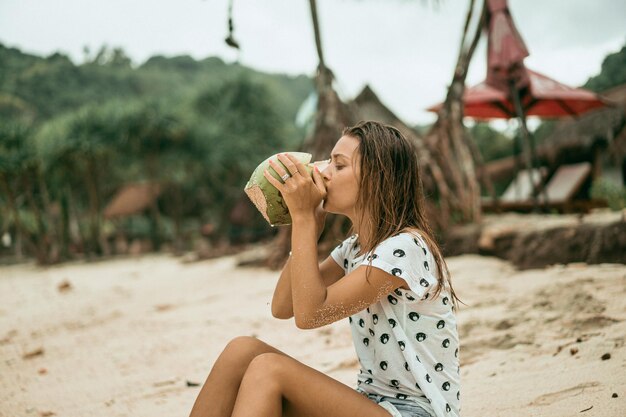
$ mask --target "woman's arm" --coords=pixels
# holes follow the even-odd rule
[[[272,314],[275,318],[286,319],[293,317],[293,311],[291,290],[290,265],[291,257],[289,257],[282,271],[274,291],[271,308]]]
[[[286,266],[289,271],[288,280],[291,288],[292,304],[293,313],[298,327],[303,328],[311,324],[302,321],[308,321],[310,316],[315,316],[314,312],[326,299],[327,287],[322,276],[317,258],[317,243],[320,231],[317,219],[317,214],[322,208],[323,202],[327,195],[324,180],[316,166],[312,176],[307,175],[307,171],[303,164],[292,156],[282,154],[277,157],[287,168],[291,175],[281,182],[272,176],[268,170],[264,170],[264,175],[270,183],[276,187],[283,197],[292,217],[292,255]],[[272,167],[281,176],[286,174],[281,167]]]
[[[277,318],[282,319],[288,319],[294,316],[293,309],[290,268],[291,257],[289,257],[282,271],[274,292],[272,303],[272,315]],[[323,262],[319,264],[320,273],[326,286],[327,287],[336,282],[344,276],[344,269],[336,263],[333,258],[329,256]]]
[[[359,312],[386,296],[395,289],[406,285],[406,281],[377,268],[372,267],[368,275],[367,266],[362,265],[341,279],[326,288],[326,297],[324,301],[308,311],[300,311],[295,324],[302,329],[315,329],[336,322]],[[297,278],[294,282],[298,282]]]
[[[286,319],[293,317],[293,308],[290,269],[291,255],[284,266],[276,286],[273,297],[271,306],[272,314],[275,318]],[[323,277],[326,286],[331,285],[343,276],[343,270],[330,256],[318,266]],[[325,225],[326,213],[320,205],[315,210],[315,216],[316,230],[318,241],[321,236]]]

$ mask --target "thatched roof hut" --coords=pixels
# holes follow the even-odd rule
[[[149,183],[128,184],[120,189],[114,196],[104,210],[104,217],[109,219],[123,217],[138,214],[149,208],[162,192],[162,188],[159,184]]]
[[[373,120],[396,127],[405,137],[416,145],[420,158],[421,165],[432,163],[428,152],[425,147],[424,139],[417,131],[406,124],[387,107],[382,102],[374,92],[370,86],[366,85],[360,93],[350,102],[350,106],[354,109],[355,115],[359,120]],[[424,177],[425,186],[429,188],[433,187],[432,179],[426,174]]]
[[[441,179],[441,168],[433,157],[422,135],[414,129],[410,127],[405,123],[388,108],[382,102],[370,87],[366,85],[360,93],[350,102],[350,106],[354,109],[355,116],[361,120],[373,120],[394,126],[410,141],[414,143],[417,151],[421,167],[422,179],[425,189],[432,195],[441,183],[437,178]],[[444,228],[446,221],[442,218],[441,213],[430,199],[426,199],[426,206],[433,228]]]
[[[397,128],[406,136],[421,143],[422,139],[421,135],[416,131],[407,125],[401,120],[388,108],[383,104],[368,84],[363,89],[352,101],[359,119],[364,120],[374,120],[391,125]]]
[[[601,94],[615,105],[587,113],[576,119],[572,118],[563,121],[558,124],[553,132],[546,140],[544,145],[539,148],[541,155],[550,162],[558,162],[567,153],[570,158],[578,156],[578,158],[593,157],[590,153],[599,148],[607,149],[614,146],[615,139],[619,137],[626,126],[626,84],[607,91]],[[624,154],[614,156],[621,159]]]

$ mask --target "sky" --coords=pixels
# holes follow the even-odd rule
[[[77,63],[83,62],[85,45],[94,53],[104,44],[113,47],[122,47],[137,66],[153,55],[173,56],[186,54],[198,59],[217,55],[227,62],[236,62],[265,72],[314,75],[317,60],[308,0],[234,0],[233,13],[236,39],[242,47],[240,51],[229,48],[224,42],[227,32],[228,0],[0,0],[0,42],[28,53],[46,56],[58,51],[68,55]],[[338,93],[345,99],[353,98],[368,83],[385,104],[408,124],[423,124],[433,122],[435,117],[424,109],[443,100],[457,58],[462,27],[469,4],[467,0],[317,0],[325,62],[336,76]],[[626,0],[508,0],[513,18],[530,52],[525,62],[528,67],[572,86],[581,86],[589,77],[599,73],[602,61],[607,54],[617,52],[626,42]],[[469,86],[482,81],[486,70],[486,40],[476,50],[467,78]]]

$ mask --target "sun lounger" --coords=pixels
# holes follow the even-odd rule
[[[580,163],[560,166],[545,187],[545,189],[539,196],[539,201],[543,206],[546,202],[547,196],[547,204],[552,207],[565,205],[571,202],[574,197],[591,173],[592,166],[588,161]]]
[[[574,164],[560,166],[545,185],[538,193],[538,206],[542,209],[556,209],[563,212],[571,211],[575,208],[585,211],[593,207],[604,206],[597,200],[574,201],[574,199],[591,174],[592,166],[588,161]],[[491,201],[483,201],[484,210],[506,211],[511,210],[528,211],[533,209],[534,204],[527,171],[521,171],[516,178],[505,191],[498,203]],[[537,172],[533,179],[538,188],[542,186]]]
[[[519,171],[516,177],[509,185],[500,198],[500,201],[504,203],[525,202],[531,200],[533,191],[541,186],[544,179],[547,173],[545,166],[537,169],[532,169],[532,187],[531,184],[531,175],[529,170],[523,170]]]
[[[518,172],[516,176],[503,193],[497,200],[497,201],[490,197],[484,198],[481,201],[483,209],[489,211],[493,210],[497,211],[516,210],[521,204],[521,208],[526,208],[529,203],[532,204],[532,196],[533,188],[538,190],[541,186],[548,170],[544,167],[532,170],[532,183],[534,187],[531,187],[529,170],[522,170]]]

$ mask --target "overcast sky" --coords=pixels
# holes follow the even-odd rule
[[[223,41],[227,32],[227,0],[0,0],[0,43],[44,56],[57,51],[67,54],[77,63],[83,60],[83,46],[95,51],[103,44],[123,48],[136,65],[156,54],[170,56],[188,54],[198,59],[217,55],[228,62],[238,60],[243,64],[263,71],[313,75],[317,62],[308,0],[234,0],[235,37],[242,46],[241,52],[228,48]],[[365,84],[370,84],[379,97],[397,114],[409,123],[430,123],[434,118],[425,108],[442,100],[456,60],[462,25],[469,0],[445,0],[437,7],[432,0],[317,0],[325,59],[336,75],[340,94],[347,98],[355,96]],[[531,54],[526,60],[527,66],[567,84],[577,86],[599,72],[602,60],[608,53],[617,52],[626,41],[626,0],[509,0],[513,16]],[[469,85],[479,82],[485,77],[486,58],[484,41],[475,54],[468,78]]]

